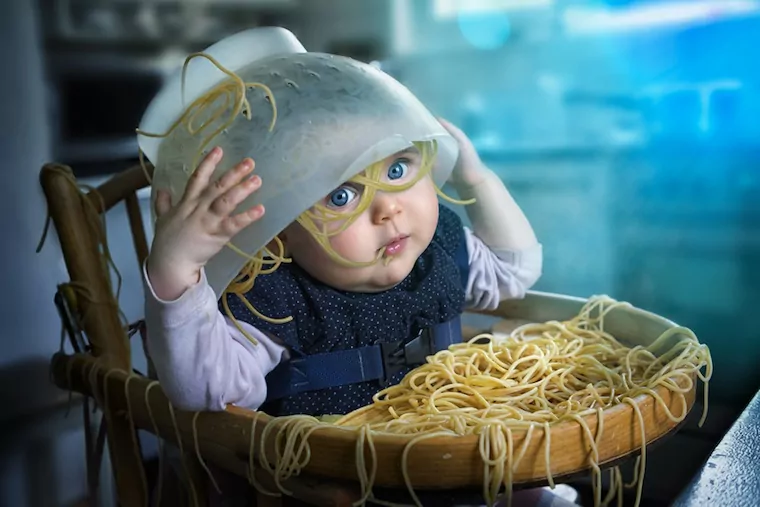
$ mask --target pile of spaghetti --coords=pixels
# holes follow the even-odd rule
[[[523,457],[532,438],[543,439],[548,483],[553,484],[549,460],[551,427],[561,422],[574,421],[581,426],[590,449],[589,458],[595,493],[595,505],[605,505],[616,497],[621,503],[623,483],[619,468],[611,469],[611,487],[605,499],[601,498],[601,475],[597,445],[604,430],[604,410],[622,404],[630,405],[637,418],[642,444],[633,484],[638,486],[636,505],[640,502],[646,455],[645,425],[639,405],[641,395],[652,396],[658,406],[673,422],[681,422],[688,413],[687,394],[692,393],[696,376],[705,383],[705,418],[707,405],[707,386],[712,370],[709,350],[685,327],[671,327],[649,346],[626,346],[604,330],[605,316],[617,307],[630,305],[601,296],[590,299],[575,318],[565,322],[553,321],[519,327],[503,340],[485,334],[466,343],[455,345],[428,358],[427,363],[410,372],[400,383],[376,394],[373,403],[335,421],[335,425],[356,428],[360,434],[357,444],[357,470],[365,499],[374,499],[371,492],[377,465],[372,435],[382,433],[411,435],[401,466],[410,494],[419,506],[419,501],[411,486],[406,463],[409,449],[419,440],[444,435],[478,435],[485,476],[483,494],[490,506],[501,493],[510,501],[513,472]],[[295,472],[306,463],[308,452],[293,453],[293,442],[306,443],[309,434],[324,423],[305,416],[294,416],[280,430],[285,433],[276,466],[264,465],[281,478],[283,471]],[[657,391],[661,386],[670,392],[683,410],[673,410]],[[599,417],[594,436],[584,416]],[[517,432],[524,434],[523,444],[516,449],[512,439]],[[364,446],[371,448],[365,458]]]

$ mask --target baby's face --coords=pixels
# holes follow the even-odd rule
[[[310,234],[298,223],[289,226],[281,236],[291,257],[314,278],[337,289],[358,292],[377,292],[389,289],[402,281],[411,271],[416,261],[432,240],[438,221],[438,204],[436,190],[430,175],[426,175],[407,190],[392,192],[377,191],[368,208],[361,213],[347,229],[329,238],[333,250],[342,258],[353,262],[368,263],[381,256],[380,261],[365,267],[344,266],[331,258]],[[415,179],[421,169],[422,157],[415,147],[392,155],[383,161],[382,183],[401,185]],[[364,188],[348,182],[332,192],[320,203],[332,211],[349,213],[356,208]],[[328,226],[338,228],[339,223]]]

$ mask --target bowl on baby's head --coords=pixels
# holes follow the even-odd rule
[[[228,37],[190,58],[151,103],[140,124],[139,147],[155,167],[153,182],[153,200],[158,189],[167,189],[175,202],[183,193],[188,180],[204,153],[217,145],[224,150],[224,158],[217,168],[214,179],[229,170],[245,157],[253,158],[263,186],[239,205],[238,211],[263,203],[266,215],[234,237],[235,246],[250,256],[257,254],[277,235],[336,188],[375,163],[418,142],[435,141],[436,159],[431,174],[434,182],[441,187],[453,169],[458,153],[457,143],[408,89],[377,68],[342,56],[306,52],[291,32],[280,28],[255,28]],[[218,298],[230,282],[250,259],[226,247],[206,265],[206,275]]]

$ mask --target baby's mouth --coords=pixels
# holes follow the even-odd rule
[[[384,252],[385,256],[391,257],[399,254],[405,249],[406,245],[409,235],[399,235],[394,238],[390,241],[384,246]]]

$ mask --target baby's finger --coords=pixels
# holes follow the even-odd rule
[[[210,205],[219,197],[237,185],[254,169],[255,165],[254,161],[250,158],[246,158],[218,179],[214,184],[207,187],[204,193],[204,197]]]
[[[443,118],[439,116],[438,120],[445,129],[454,137],[458,140],[462,140],[467,137],[462,130],[455,125]]]
[[[220,217],[228,217],[240,203],[255,191],[261,187],[262,182],[260,176],[254,176],[237,184],[215,199],[209,208],[211,212]]]
[[[165,190],[158,190],[155,203],[155,212],[157,217],[161,217],[166,213],[171,210],[172,206],[170,193]]]
[[[439,117],[438,120],[441,124],[457,141],[462,151],[466,151],[469,156],[475,152],[474,146],[468,136],[457,126],[448,121],[443,118]]]
[[[264,205],[259,204],[241,213],[228,217],[223,221],[222,226],[224,232],[228,237],[232,237],[248,226],[262,217],[265,212]]]
[[[187,200],[197,199],[204,191],[208,187],[211,176],[223,155],[221,147],[215,147],[205,156],[191,176],[188,182],[183,198]]]

